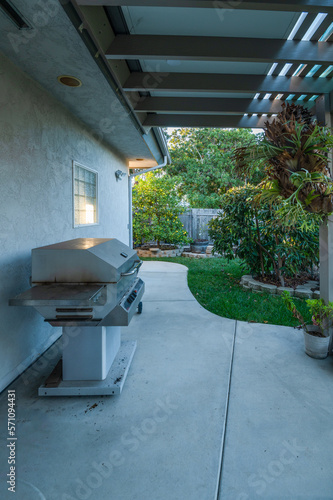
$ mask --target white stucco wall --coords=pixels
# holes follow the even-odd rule
[[[95,139],[85,126],[34,81],[29,78],[0,53],[0,246],[0,391],[14,379],[60,335],[61,330],[48,325],[39,314],[29,307],[8,307],[8,299],[29,288],[29,279],[31,272],[31,248],[79,237],[115,237],[128,244],[128,186],[126,178],[117,182],[114,173],[118,168],[127,173],[126,162],[115,156],[108,147]],[[99,171],[99,226],[73,228],[72,198],[72,160]],[[76,89],[67,89],[72,93]]]

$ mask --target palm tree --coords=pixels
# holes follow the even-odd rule
[[[266,122],[264,130],[265,135],[259,143],[236,149],[234,155],[238,169],[243,171],[250,170],[253,160],[261,160],[267,177],[261,184],[263,190],[260,197],[277,201],[286,200],[290,206],[294,207],[299,215],[300,211],[305,211],[325,216],[333,211],[333,183],[328,166],[329,162],[329,154],[333,145],[333,137],[328,128],[319,125],[309,111],[301,106],[288,103],[271,123]]]

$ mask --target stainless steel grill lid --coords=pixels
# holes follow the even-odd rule
[[[32,250],[32,283],[117,283],[121,278],[122,273],[131,272],[139,262],[136,252],[126,245],[115,238],[111,239],[97,238],[78,238],[75,239],[51,245],[37,248]]]

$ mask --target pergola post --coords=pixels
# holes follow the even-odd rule
[[[326,302],[333,301],[333,216],[329,216],[327,219],[327,223],[320,226],[319,239],[320,265],[320,295]],[[332,127],[333,121],[333,114],[330,110],[330,99],[328,95],[323,95],[316,101],[316,115],[319,122],[324,125]],[[332,330],[329,352],[332,356],[333,352]],[[330,158],[329,167],[332,175],[332,152]]]

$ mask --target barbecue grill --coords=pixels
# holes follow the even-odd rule
[[[142,298],[144,291],[144,283],[137,275],[142,263],[134,250],[116,239],[92,238],[78,238],[71,240],[38,248],[32,250],[32,287],[9,301],[11,306],[32,306],[53,326],[62,326],[63,357],[44,385],[39,388],[39,395],[87,395],[120,394],[136,347],[136,342],[121,342],[121,327],[129,324],[136,310],[142,311]]]

